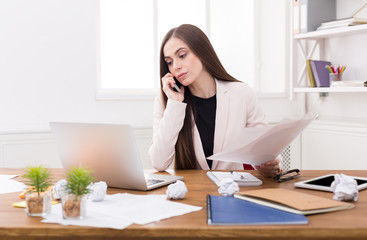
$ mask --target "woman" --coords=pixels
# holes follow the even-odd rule
[[[153,167],[160,171],[166,170],[175,159],[175,169],[238,170],[243,168],[243,164],[209,160],[205,158],[215,153],[221,152],[232,144],[240,129],[250,127],[266,126],[263,113],[259,107],[255,96],[248,85],[237,80],[227,73],[217,56],[207,36],[198,28],[192,25],[185,24],[169,31],[163,39],[160,52],[161,95],[155,99],[154,116],[153,139],[149,151],[149,158]],[[255,167],[264,176],[272,177],[280,172],[278,158]],[[182,87],[175,86],[176,83]]]

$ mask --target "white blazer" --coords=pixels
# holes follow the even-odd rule
[[[214,146],[213,153],[218,153],[230,146],[233,139],[235,139],[241,128],[263,126],[267,126],[263,113],[259,106],[256,96],[248,85],[242,82],[234,82],[215,80],[216,84],[217,106],[216,113],[214,141]],[[164,171],[170,166],[174,159],[175,153],[175,145],[177,141],[178,135],[184,123],[185,112],[187,104],[173,100],[168,99],[166,109],[164,107],[162,97],[159,96],[155,98],[154,111],[153,136],[148,156],[149,160],[153,167],[159,171]],[[196,158],[197,158],[199,169],[210,170],[206,160],[198,130],[194,123],[193,130],[193,140]],[[213,161],[212,166],[212,170],[238,170],[243,169],[243,165],[238,163],[225,162],[221,161]]]

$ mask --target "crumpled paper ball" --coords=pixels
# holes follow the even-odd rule
[[[62,196],[65,192],[65,187],[67,183],[68,182],[64,179],[60,180],[54,185],[54,186],[52,191],[53,195],[54,198],[57,199],[61,199]]]
[[[237,183],[232,179],[228,178],[224,178],[226,179],[222,179],[219,183],[219,187],[218,191],[221,195],[226,196],[232,196],[237,192],[239,191],[239,187]]]
[[[175,200],[179,199],[183,199],[188,191],[186,186],[184,182],[180,180],[177,180],[176,183],[170,184],[167,189],[166,192],[168,200],[169,199],[175,199]]]
[[[358,188],[357,181],[353,178],[349,176],[342,174],[335,174],[335,180],[332,182],[331,187],[332,190],[335,194],[333,198],[333,199],[341,201],[349,201],[354,200],[352,201],[357,201],[358,197]]]
[[[100,202],[98,201],[103,201],[107,191],[107,186],[106,182],[102,181],[94,183],[93,183],[88,186],[88,190],[89,188],[91,191],[91,193],[87,196],[93,200],[91,201]]]

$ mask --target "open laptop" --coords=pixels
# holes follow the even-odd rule
[[[59,122],[51,122],[50,127],[54,135],[64,169],[68,169],[72,167],[81,165],[85,166],[91,170],[94,177],[99,181],[105,181],[109,187],[122,188],[140,190],[149,190],[167,185],[183,178],[184,177],[159,174],[144,174],[142,163],[140,159],[132,128],[128,125],[112,124],[81,123]]]

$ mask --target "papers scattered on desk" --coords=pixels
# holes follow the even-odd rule
[[[0,194],[16,192],[21,192],[25,190],[27,186],[24,184],[15,180],[13,180],[11,179],[19,175],[0,175]]]
[[[231,145],[231,148],[215,154],[207,158],[209,159],[222,161],[242,163],[255,165],[259,165],[276,158],[299,134],[314,120],[316,116],[305,115],[303,118],[295,120],[285,119],[278,124],[273,126],[254,128],[246,128],[239,130],[240,131],[239,137],[235,139]]]
[[[88,199],[87,206],[87,217],[81,220],[69,220],[63,219],[62,215],[61,204],[57,204],[52,206],[51,214],[48,215],[41,221],[45,223],[58,223],[64,225],[71,225],[97,227],[119,229],[123,229],[134,223],[137,224],[145,224],[176,216],[181,215],[202,209],[202,207],[193,206],[166,200],[166,195],[136,195],[126,193],[122,194],[106,195],[105,200],[101,202],[94,202]]]

